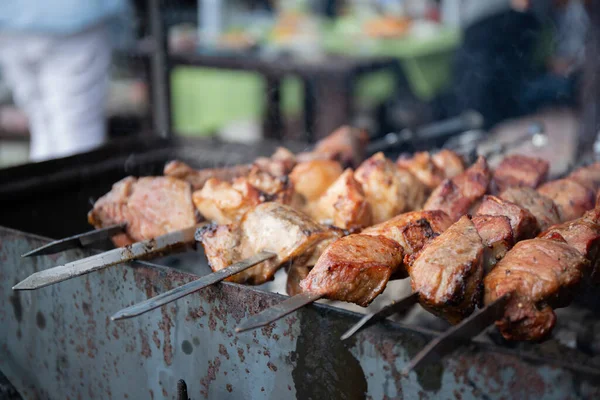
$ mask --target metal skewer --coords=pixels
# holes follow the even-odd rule
[[[35,273],[30,276],[13,287],[13,290],[33,290],[57,283],[115,265],[150,256],[158,255],[167,250],[195,242],[194,236],[196,229],[204,224],[198,225],[157,237],[157,238],[135,243],[129,246],[115,249],[66,264]]]
[[[506,294],[479,310],[478,310],[460,323],[434,339],[412,359],[402,372],[405,376],[411,371],[430,362],[454,351],[457,347],[457,342],[463,342],[468,341],[476,336],[502,317],[511,294]]]
[[[306,305],[314,302],[325,296],[324,294],[316,293],[301,293],[290,298],[278,304],[250,317],[234,330],[239,333],[267,325],[280,319]]]
[[[52,254],[76,248],[86,247],[94,243],[108,239],[117,234],[124,232],[127,225],[125,222],[120,224],[114,225],[99,229],[76,235],[58,240],[52,242],[23,254],[22,257],[26,257]]]
[[[251,267],[276,256],[277,254],[263,251],[258,253],[251,257],[240,262],[231,265],[223,269],[171,290],[142,302],[121,310],[111,316],[111,320],[120,320],[135,317],[174,301],[180,298],[219,282],[233,275],[243,271]]]
[[[388,305],[378,310],[365,315],[355,324],[341,336],[341,340],[346,340],[363,328],[371,325],[379,321],[404,310],[418,303],[419,295],[417,291],[398,301],[395,301]]]

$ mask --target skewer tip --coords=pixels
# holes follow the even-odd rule
[[[12,290],[16,291],[25,290],[32,290],[36,289],[36,287],[31,281],[28,277],[26,279],[18,283],[12,287]]]

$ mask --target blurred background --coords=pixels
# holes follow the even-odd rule
[[[428,133],[447,141],[454,134],[477,130],[475,137],[510,142],[536,125],[545,131],[544,151],[558,159],[575,159],[580,152],[592,150],[596,137],[597,45],[593,5],[582,0],[221,0],[114,0],[81,4],[68,0],[52,0],[42,13],[32,0],[0,5],[0,167],[66,156],[91,149],[114,140],[145,140],[157,136],[213,137],[229,141],[254,142],[270,138],[314,142],[345,123],[369,129],[372,138],[398,142],[401,132],[411,132],[411,146],[430,146]],[[540,148],[526,136],[523,152]]]

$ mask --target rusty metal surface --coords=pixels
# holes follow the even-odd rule
[[[399,373],[430,338],[425,331],[413,330],[390,323],[374,326],[343,343],[338,337],[360,316],[321,305],[310,306],[260,330],[236,335],[234,329],[244,318],[280,301],[283,297],[234,284],[226,283],[192,295],[181,301],[131,320],[113,322],[108,318],[114,311],[192,280],[196,276],[167,268],[119,266],[31,292],[12,292],[11,286],[33,272],[91,254],[80,250],[53,256],[22,259],[20,254],[45,243],[45,239],[0,227],[0,369],[26,399],[67,399],[88,398],[117,399],[176,399],[178,380],[185,380],[190,398],[274,399],[447,398],[533,398],[537,399],[596,398],[600,397],[600,383],[557,367],[531,363],[511,354],[503,354],[487,347],[467,346],[445,360],[405,377]]]

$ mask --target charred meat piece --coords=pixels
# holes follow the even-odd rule
[[[351,169],[347,169],[327,190],[323,196],[315,202],[307,204],[307,213],[316,220],[322,223],[332,224],[339,228],[353,231],[371,225],[372,221],[372,214],[371,207],[366,198],[361,185],[354,179],[354,173]]]
[[[596,192],[600,187],[600,161],[585,167],[579,168],[572,172],[567,178],[572,179],[576,181],[590,189]]]
[[[346,231],[333,228],[331,231],[331,237],[322,241],[318,242],[314,248],[307,251],[293,260],[287,271],[286,293],[291,296],[301,293],[300,283],[308,274],[328,246],[338,239],[346,234]]]
[[[595,192],[572,179],[559,179],[544,184],[537,189],[537,191],[553,201],[557,207],[561,221],[569,221],[580,217],[588,210],[594,208],[595,200]]]
[[[333,183],[343,172],[341,165],[337,162],[332,160],[313,160],[311,161],[303,162],[296,165],[292,171],[289,177],[297,193],[301,195],[306,201],[311,202],[317,200]]]
[[[420,209],[425,195],[426,187],[408,171],[397,167],[394,163],[384,157],[383,153],[378,153],[362,163],[355,173],[355,178],[361,184],[367,199],[371,207],[373,215],[373,223],[379,223],[387,220],[403,212]]]
[[[452,221],[444,212],[437,210],[430,211],[415,211],[402,214],[380,224],[368,228],[362,231],[360,234],[376,236],[384,236],[397,242],[402,246],[404,254],[404,261],[407,265],[412,263],[414,258],[426,245],[452,225]]]
[[[193,193],[193,201],[196,208],[205,218],[218,224],[230,224],[239,221],[248,210],[261,203],[261,193],[254,187],[250,184],[246,178],[238,178],[232,183],[227,182],[212,178],[207,181],[202,189]]]
[[[408,266],[413,291],[419,293],[421,305],[434,314],[444,318],[455,325],[471,313],[481,300],[482,280],[484,271],[483,264],[484,245],[473,223],[468,216],[464,216],[455,223],[423,249],[421,253],[412,266]]]
[[[260,192],[262,202],[276,201],[285,204],[297,206],[297,194],[292,183],[287,176],[276,176],[257,168],[253,168],[246,178],[249,183]]]
[[[433,161],[429,152],[417,152],[411,157],[405,157],[403,156],[399,157],[396,163],[398,167],[403,168],[409,171],[431,190],[435,189],[446,177],[444,175],[444,171],[437,167],[437,166]]]
[[[591,264],[590,268],[591,280],[596,283],[600,280],[600,238],[599,211],[593,210],[586,213],[580,218],[557,225],[552,226],[551,228],[539,235],[540,238],[553,239],[557,235],[567,243],[581,253]]]
[[[485,278],[485,303],[488,304],[505,294],[513,293],[502,319],[495,323],[505,338],[511,340],[541,340],[550,333],[557,319],[552,309],[566,305],[569,301],[573,290],[580,281],[590,263],[575,249],[566,243],[553,240],[536,238],[517,243]]]
[[[342,126],[328,136],[317,143],[312,153],[327,155],[331,159],[341,162],[344,166],[355,167],[359,165],[364,159],[366,146],[369,140],[369,137],[366,131],[348,126]],[[297,157],[300,159],[304,156],[302,154]]]
[[[524,187],[535,188],[547,180],[549,168],[549,163],[543,159],[516,154],[505,157],[495,170],[493,176],[493,181],[498,193],[510,187]]]
[[[535,217],[539,227],[542,231],[547,229],[551,226],[560,222],[560,218],[557,207],[552,200],[544,196],[533,189],[524,187],[519,188],[513,187],[502,192],[499,196],[502,199],[514,203],[528,211]]]
[[[484,254],[484,264],[485,273],[492,269],[506,254],[513,246],[515,242],[512,229],[509,218],[505,216],[477,215],[471,219],[477,231],[480,236],[485,247]]]
[[[499,198],[495,196],[485,195],[476,213],[478,215],[490,215],[505,216],[509,218],[515,241],[518,241],[535,237],[539,232],[539,227],[536,219],[530,212],[514,203]]]
[[[444,149],[432,155],[432,160],[434,164],[437,168],[443,172],[444,178],[452,178],[464,172],[465,171],[465,167],[463,159],[457,154],[450,150]]]
[[[424,210],[442,210],[447,214],[455,221],[470,211],[470,210],[482,197],[486,193],[490,180],[490,171],[484,158],[480,157],[475,164],[470,167],[463,173],[458,175],[451,179],[447,179],[437,188],[432,193],[425,204]]]
[[[258,205],[246,213],[239,224],[213,226],[199,231],[198,238],[202,243],[211,268],[216,271],[256,254],[261,251],[268,251],[278,254],[275,258],[266,261],[231,277],[227,280],[240,283],[260,284],[272,279],[275,273],[283,263],[287,262],[316,246],[321,241],[338,234],[333,231],[313,222],[309,217],[288,206],[278,203],[270,202]]]
[[[98,228],[104,227],[125,222],[127,223],[126,233],[114,236],[112,240],[118,246],[123,246],[135,242],[149,239],[195,225],[197,221],[192,199],[191,187],[189,183],[172,177],[145,177],[137,179],[132,177],[128,177],[114,184],[110,192],[98,199],[89,213],[88,218],[89,223]]]
[[[219,168],[213,168],[198,170],[194,169],[185,163],[180,161],[175,160],[166,164],[163,172],[165,176],[169,176],[183,180],[190,183],[194,191],[202,189],[205,184],[209,179],[214,178],[222,181],[226,181],[230,182],[236,178],[247,175],[252,168],[252,165],[237,165],[229,167]]]
[[[401,268],[403,255],[401,246],[396,242],[384,237],[355,234],[341,238],[330,245],[321,256],[315,266],[300,284],[303,292],[320,293],[332,300],[337,300],[355,303],[362,306],[366,306],[383,291],[393,273],[399,268]]]

